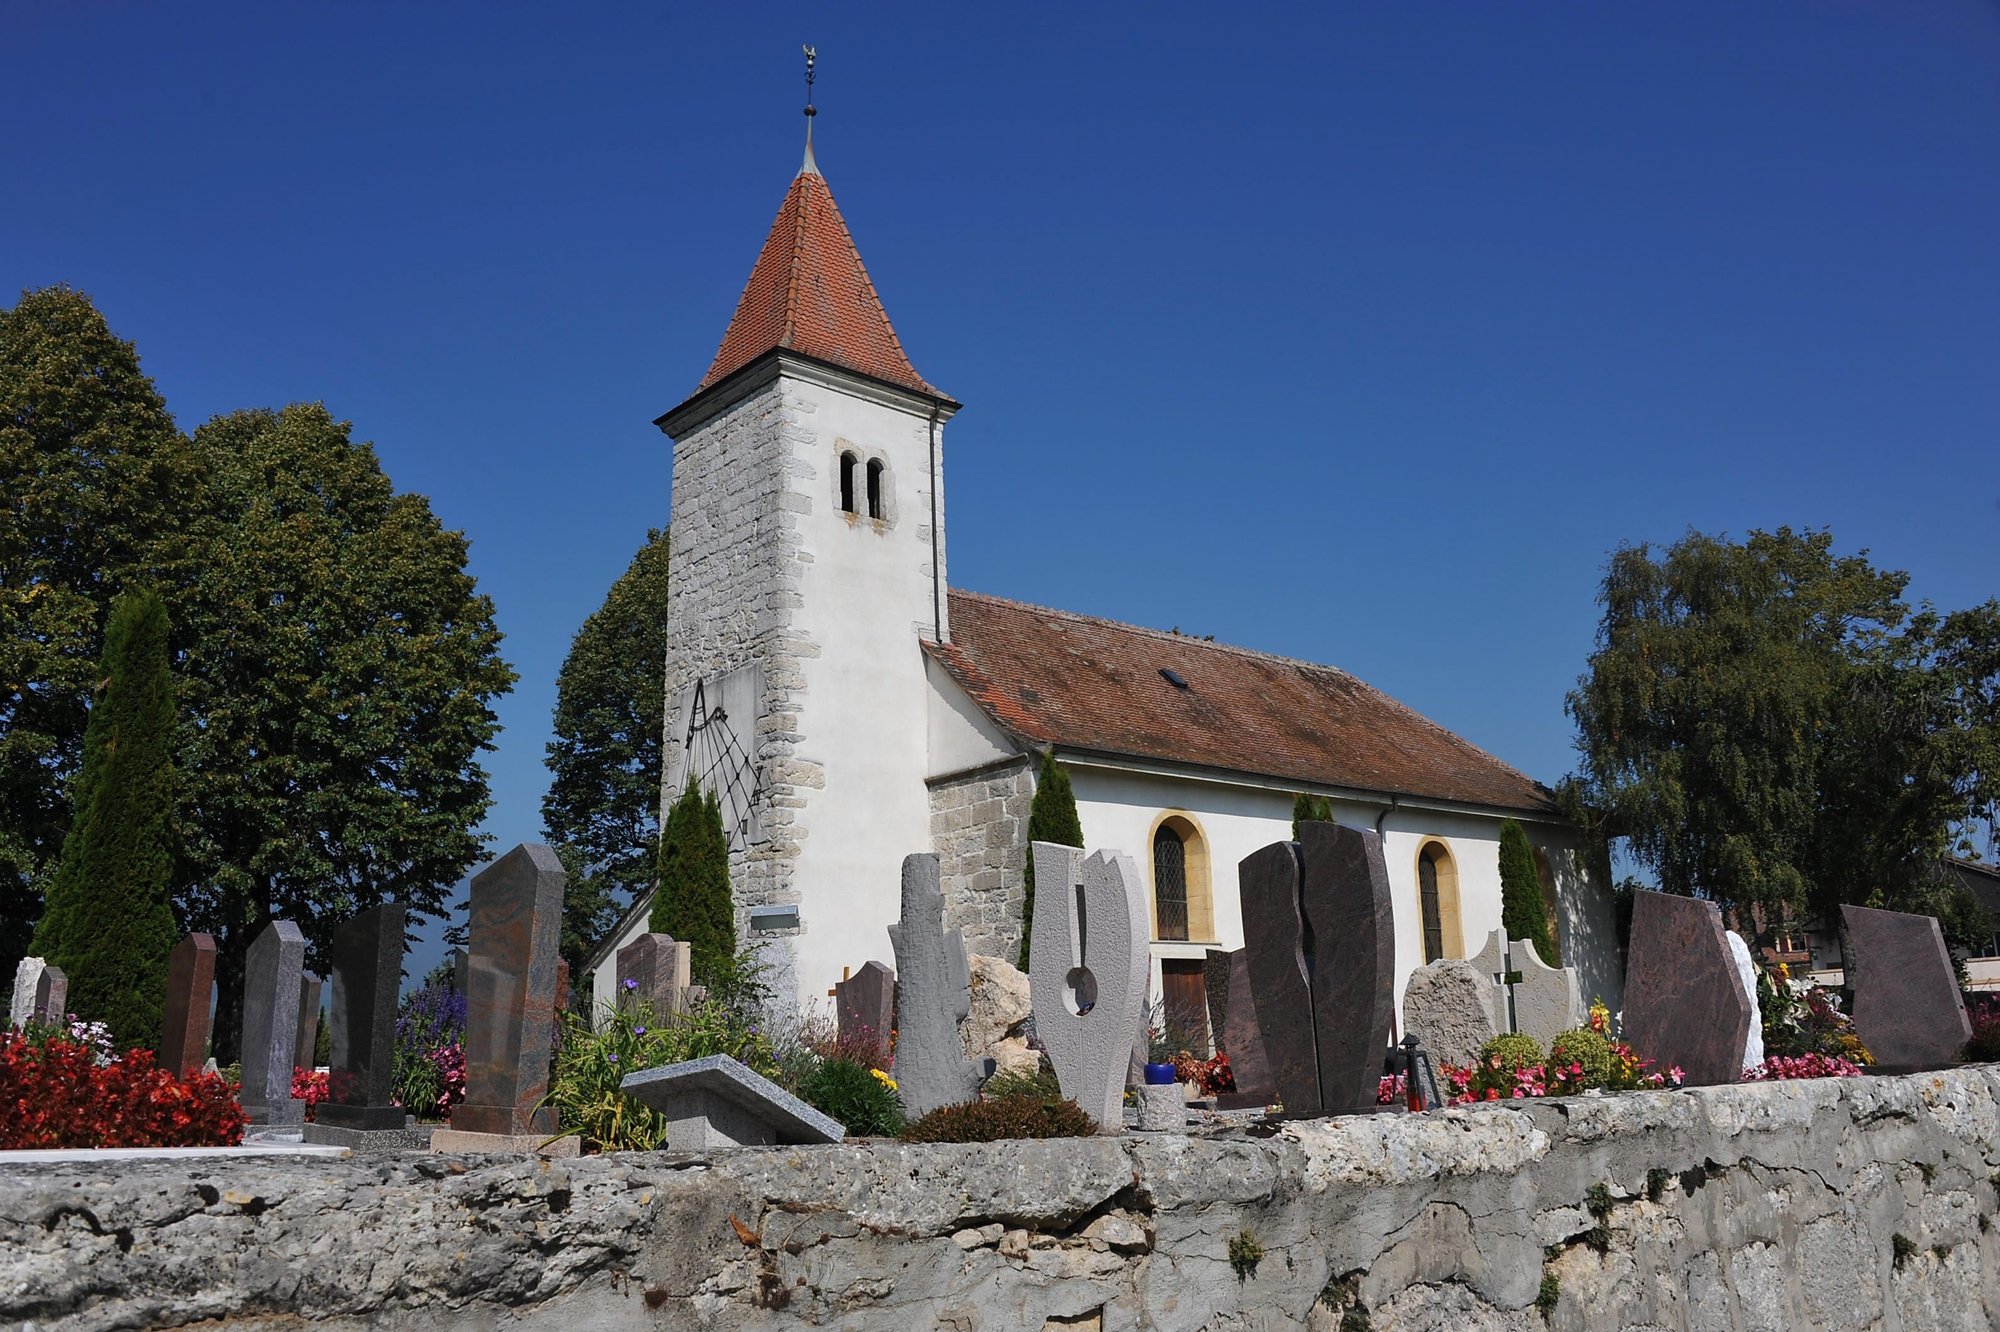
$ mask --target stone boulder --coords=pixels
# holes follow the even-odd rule
[[[959,1029],[966,1054],[975,1060],[994,1058],[997,1072],[1032,1072],[1039,1067],[1041,1054],[1029,1047],[1026,1030],[1032,1012],[1027,975],[1003,959],[975,954],[969,958],[971,981],[970,1013]]]
[[[1497,987],[1469,961],[1444,959],[1415,970],[1408,980],[1403,1001],[1404,1030],[1415,1034],[1437,1068],[1446,1063],[1464,1067],[1474,1063],[1481,1047],[1501,1032],[1495,1017]]]

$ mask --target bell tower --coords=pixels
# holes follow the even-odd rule
[[[790,1005],[824,992],[849,968],[888,954],[886,926],[897,917],[901,857],[932,845],[925,775],[927,686],[920,641],[948,638],[942,483],[942,428],[960,405],[921,378],[902,349],[814,156],[809,132],[805,161],[790,185],[713,361],[693,395],[655,422],[674,442],[670,513],[665,804],[673,801],[691,772],[724,803],[739,938],[762,949],[776,1003]]]

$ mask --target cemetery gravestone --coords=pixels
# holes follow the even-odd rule
[[[290,921],[273,921],[252,941],[246,957],[243,1005],[240,1098],[249,1124],[276,1127],[302,1127],[305,1103],[291,1094],[299,1015],[298,1005],[305,946],[301,930]]]
[[[1737,1082],[1755,1009],[1736,969],[1718,908],[1712,902],[1642,890],[1634,894],[1623,1027],[1625,1039],[1660,1072],[1679,1066],[1688,1085],[1717,1085]]]
[[[557,1131],[555,1110],[538,1105],[547,1091],[554,1029],[558,954],[565,873],[555,853],[543,844],[520,844],[475,876],[471,885],[469,989],[464,1044],[467,1066],[467,1096],[452,1114],[451,1127],[432,1134],[433,1151],[536,1150]],[[572,1154],[578,1145],[572,1136],[561,1149]]]
[[[1765,1058],[1762,1030],[1761,1013],[1754,963],[1747,942],[1736,931],[1728,931],[1726,937],[1738,976],[1750,1000],[1751,1018],[1741,1065],[1746,1072],[1761,1065]]]
[[[615,992],[619,1004],[645,1004],[657,1015],[663,1016],[684,1011],[691,979],[691,945],[662,933],[649,933],[640,936],[616,953],[617,986]]]
[[[914,1119],[942,1106],[968,1101],[976,1096],[977,1069],[964,1053],[958,1026],[970,1012],[970,969],[960,930],[944,931],[938,856],[932,852],[905,856],[901,873],[901,918],[889,929],[902,1005],[893,1072],[908,1114]]]
[[[456,993],[463,996],[469,993],[469,949],[462,947],[453,949],[453,987]]]
[[[1852,1015],[1855,1031],[1884,1071],[1927,1069],[1952,1064],[1972,1034],[1953,964],[1938,923],[1934,917],[1845,905],[1841,910],[1848,933],[1850,969],[1847,979],[1854,996]]]
[[[65,1026],[67,1021],[67,977],[62,969],[51,964],[44,966],[37,980],[31,1015],[38,1024],[50,1026]]]
[[[846,1136],[843,1126],[729,1056],[717,1055],[629,1074],[621,1080],[620,1091],[659,1113],[668,1122],[664,1149],[673,1152],[700,1152],[735,1146],[836,1143]]]
[[[1553,968],[1544,963],[1529,940],[1510,940],[1498,929],[1491,934],[1486,945],[1469,961],[1489,982],[1494,1000],[1493,1012],[1498,1031],[1528,1034],[1545,1047],[1559,1034],[1582,1026],[1586,1016],[1574,968]]]
[[[1413,971],[1407,983],[1403,1003],[1404,1027],[1436,1061],[1466,1068],[1474,1064],[1482,1047],[1502,1031],[1495,1019],[1496,996],[1493,982],[1471,961],[1443,959]]]
[[[1228,1029],[1228,1004],[1232,953],[1227,950],[1208,949],[1204,954],[1203,963],[1204,991],[1207,999],[1209,1027],[1214,1042],[1218,1050],[1224,1049],[1225,1034]]]
[[[1265,1052],[1287,1114],[1300,1116],[1372,1111],[1393,1023],[1394,942],[1392,905],[1379,836],[1371,831],[1318,822],[1301,824],[1299,841],[1274,843],[1246,858],[1238,867],[1249,976]]]
[[[331,941],[332,1043],[327,1099],[316,1107],[315,1125],[306,1134],[311,1141],[318,1127],[366,1132],[404,1129],[405,1109],[394,1104],[394,1034],[407,910],[402,903],[385,903],[359,913],[336,930]]]
[[[856,1049],[879,1047],[884,1054],[888,1053],[895,1022],[897,981],[895,973],[883,963],[871,959],[857,972],[836,984],[834,998],[838,1036],[843,1048]]]
[[[1218,1096],[1218,1109],[1263,1107],[1272,1103],[1278,1094],[1265,1053],[1253,988],[1249,978],[1247,949],[1238,949],[1230,953],[1226,1026],[1220,1028],[1237,1090]]]
[[[198,1071],[206,1060],[211,1021],[211,1004],[216,947],[213,935],[192,932],[176,945],[169,957],[168,984],[158,1066],[183,1079]]]
[[[302,972],[300,992],[300,1018],[298,1040],[294,1058],[295,1063],[299,1068],[312,1069],[318,1067],[316,1055],[321,1017],[323,985],[322,978],[310,971]]]
[[[43,971],[47,965],[41,957],[24,957],[18,962],[9,1008],[9,1024],[17,1028],[24,1028],[34,1020],[36,998]]]
[[[1106,1133],[1122,1128],[1122,1100],[1136,1032],[1143,1034],[1148,963],[1146,938],[1150,915],[1136,865],[1125,853],[1096,851],[1087,857],[1077,848],[1036,841],[1032,846],[1039,904],[1032,925],[1029,977],[1035,1027],[1064,1094],[1078,1103]]]
[[[571,1011],[572,995],[571,975],[568,960],[559,958],[556,964],[556,991],[552,1019],[559,1020],[560,1016]]]

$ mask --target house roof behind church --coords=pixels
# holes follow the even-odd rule
[[[923,645],[1000,726],[1026,742],[1198,765],[1308,784],[1400,794],[1545,814],[1553,809],[1546,791],[1529,777],[1344,671],[1193,638],[952,589],[950,596],[951,643]]]
[[[889,321],[828,186],[809,157],[806,167],[795,177],[750,276],[714,360],[696,392],[704,391],[774,349],[789,350],[933,397],[943,396],[914,370]]]

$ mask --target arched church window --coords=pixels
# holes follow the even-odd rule
[[[857,513],[856,490],[856,474],[859,460],[853,452],[843,452],[840,459],[840,496],[839,501],[841,511],[847,513]]]
[[[1188,890],[1186,870],[1186,844],[1173,826],[1163,825],[1155,833],[1153,847],[1156,923],[1159,940],[1188,940]]]
[[[1425,843],[1419,852],[1417,868],[1419,906],[1423,933],[1424,960],[1426,964],[1443,958],[1463,956],[1457,871],[1452,856],[1442,841],[1431,840]]]
[[[884,507],[883,486],[884,464],[880,459],[872,459],[867,464],[866,477],[868,517],[879,520],[886,516]]]

